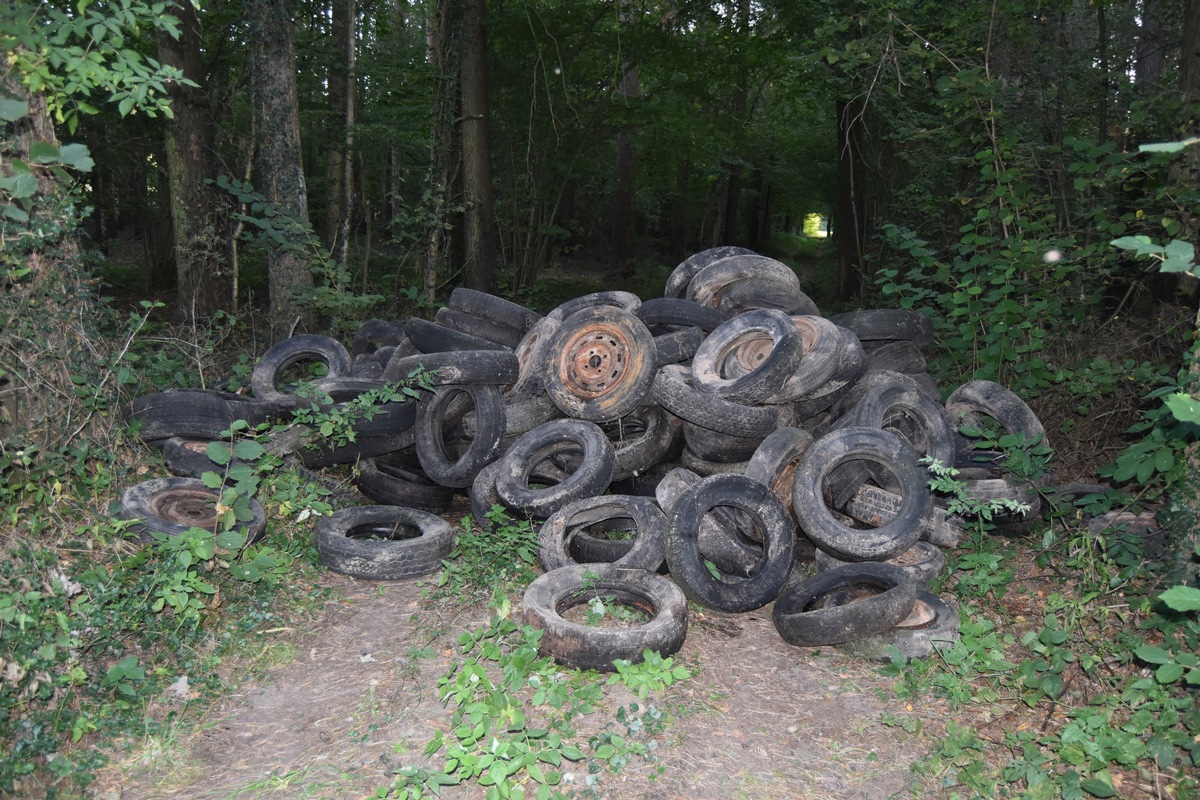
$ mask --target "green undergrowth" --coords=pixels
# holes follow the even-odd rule
[[[1098,535],[1079,530],[1078,512],[1111,509],[1112,497],[1093,495],[1056,510],[1026,534],[1005,533],[981,517],[950,560],[940,591],[957,599],[961,620],[960,639],[925,661],[906,661],[898,656],[880,671],[895,682],[883,692],[907,701],[910,709],[929,697],[948,703],[951,719],[928,757],[913,766],[920,788],[914,796],[1043,800],[1124,797],[1200,797],[1195,770],[1200,761],[1200,714],[1195,705],[1195,688],[1200,682],[1197,647],[1200,642],[1200,590],[1181,585],[1162,591],[1169,583],[1143,555],[1144,538],[1119,526]],[[885,714],[883,722],[921,736],[927,733],[919,710],[907,715]]]

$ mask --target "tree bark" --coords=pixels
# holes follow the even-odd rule
[[[180,19],[180,36],[178,40],[160,31],[158,38],[159,60],[165,64],[175,66],[198,87],[172,83],[167,87],[174,115],[166,124],[165,146],[176,279],[176,303],[178,312],[189,321],[232,307],[231,242],[226,230],[227,200],[224,191],[204,182],[216,175],[213,113],[204,86],[208,85],[202,54],[201,30],[195,7],[191,2],[175,2],[171,11]]]
[[[622,280],[629,280],[636,274],[635,234],[636,230],[635,183],[636,177],[637,155],[632,137],[634,129],[632,124],[627,118],[616,132],[612,211],[613,229],[613,266],[616,277]],[[622,63],[622,72],[617,94],[626,104],[640,95],[640,83],[638,74],[631,60],[625,59]],[[631,2],[622,0],[620,7],[620,20],[623,25],[629,25],[632,20]]]
[[[329,121],[326,160],[326,177],[328,190],[323,238],[328,249],[339,262],[347,263],[350,226],[354,211],[354,177],[352,153],[356,112],[356,86],[354,74],[356,51],[356,0],[334,0],[331,31],[336,51],[328,72]]]
[[[451,210],[453,206],[459,151],[458,127],[454,124],[459,109],[458,53],[460,49],[457,4],[451,0],[438,0],[427,40],[427,59],[434,70],[430,142],[430,165],[427,179],[428,205],[424,232],[425,256],[421,269],[421,293],[427,303],[433,303],[443,275],[449,273],[453,246]]]
[[[864,201],[865,167],[862,156],[862,115],[865,111],[860,100],[837,102],[837,184],[832,233],[839,263],[838,294],[840,299],[848,300],[858,295],[863,287],[863,244],[866,223],[865,216],[866,205]]]
[[[465,0],[464,23],[464,44],[461,74],[462,117],[461,128],[464,198],[463,228],[464,243],[463,286],[481,291],[495,292],[497,288],[495,211],[491,155],[488,132],[489,105],[488,96],[488,47],[485,28],[486,0]]]
[[[283,213],[292,219],[295,231],[286,245],[269,245],[268,252],[269,319],[275,340],[287,337],[297,326],[312,326],[313,320],[297,300],[297,294],[313,287],[305,231],[311,231],[307,207],[307,193],[301,158],[295,61],[291,8],[288,0],[248,0],[249,34],[252,70],[252,90],[258,140],[258,189]]]
[[[728,245],[735,245],[744,240],[739,234],[743,169],[741,155],[735,155],[730,164],[726,190],[724,225],[722,243]],[[733,116],[736,129],[742,131],[747,125],[749,82],[748,69],[743,63],[734,100]],[[750,0],[738,0],[737,34],[744,37],[749,36],[750,18]]]

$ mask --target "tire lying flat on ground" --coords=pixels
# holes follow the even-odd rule
[[[888,630],[905,619],[912,611],[916,596],[916,587],[904,570],[893,565],[871,562],[863,562],[835,568],[792,586],[777,599],[773,611],[773,620],[780,635],[790,644],[808,647],[837,644],[861,638]]]
[[[440,568],[442,560],[448,556],[453,544],[453,530],[447,522],[432,514],[415,509],[396,506],[362,506],[338,510],[333,515],[318,519],[314,532],[319,559],[331,570],[354,577],[373,580],[399,580],[427,574]]]
[[[220,529],[220,516],[216,509],[222,493],[218,490],[209,488],[199,479],[183,477],[151,479],[125,489],[120,503],[119,518],[126,520],[140,520],[127,528],[142,542],[153,541],[155,532],[170,536],[182,535],[194,527],[217,533]],[[260,538],[266,527],[266,513],[258,502],[250,498],[234,529],[246,531],[246,542],[252,542]]]
[[[588,564],[563,567],[541,575],[528,586],[523,601],[523,610],[528,624],[543,631],[539,650],[560,662],[578,668],[608,672],[615,671],[614,660],[622,659],[641,664],[646,649],[666,656],[677,652],[683,644],[687,629],[687,598],[670,580],[651,572],[602,564]],[[587,603],[596,597],[606,604],[614,603],[639,608],[651,617],[645,624],[626,627],[590,626],[569,621],[561,615],[569,609]]]

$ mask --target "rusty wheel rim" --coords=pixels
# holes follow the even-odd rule
[[[633,347],[628,334],[618,326],[596,322],[573,334],[568,340],[559,361],[559,377],[564,387],[573,395],[588,400],[605,396],[621,386],[629,375],[632,367]]]

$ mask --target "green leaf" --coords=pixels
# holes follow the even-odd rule
[[[254,461],[265,455],[265,450],[259,443],[248,440],[237,442],[233,449],[233,456],[241,460],[248,461]]]
[[[1160,594],[1159,599],[1175,611],[1186,612],[1200,610],[1200,589],[1184,586],[1176,586]]]
[[[1164,684],[1173,683],[1183,676],[1184,670],[1184,666],[1174,662],[1161,665],[1155,672],[1155,677],[1158,682]]]
[[[201,476],[201,480],[205,486],[211,489],[216,489],[221,487],[223,483],[223,477],[214,471],[204,471]]]
[[[10,165],[14,168],[14,175],[7,177],[0,177],[0,191],[6,191],[12,199],[21,199],[31,197],[37,192],[37,178],[29,171],[17,171],[17,165],[22,162],[14,162]]]
[[[1200,426],[1200,405],[1195,398],[1182,392],[1175,392],[1174,395],[1170,395],[1165,399],[1166,407],[1170,409],[1176,420],[1183,422],[1192,422]]]
[[[59,161],[66,166],[84,172],[91,172],[95,165],[86,145],[78,143],[70,143],[59,148]]]
[[[1109,798],[1117,796],[1117,794],[1111,783],[1111,778],[1106,770],[1097,773],[1092,777],[1085,780],[1080,783],[1080,788],[1095,797],[1100,798]]]
[[[40,164],[49,164],[60,160],[60,151],[58,147],[50,142],[42,141],[38,141],[31,144],[29,150],[29,159],[34,162]]]
[[[1162,648],[1150,645],[1145,645],[1135,650],[1135,655],[1142,660],[1152,664],[1164,664],[1169,663],[1172,659],[1171,654]]]
[[[225,466],[232,460],[232,455],[228,446],[224,442],[209,442],[206,448],[206,454],[209,459],[218,465]]]
[[[29,111],[28,103],[18,100],[6,98],[0,98],[0,122],[8,123],[22,118],[28,115]]]

